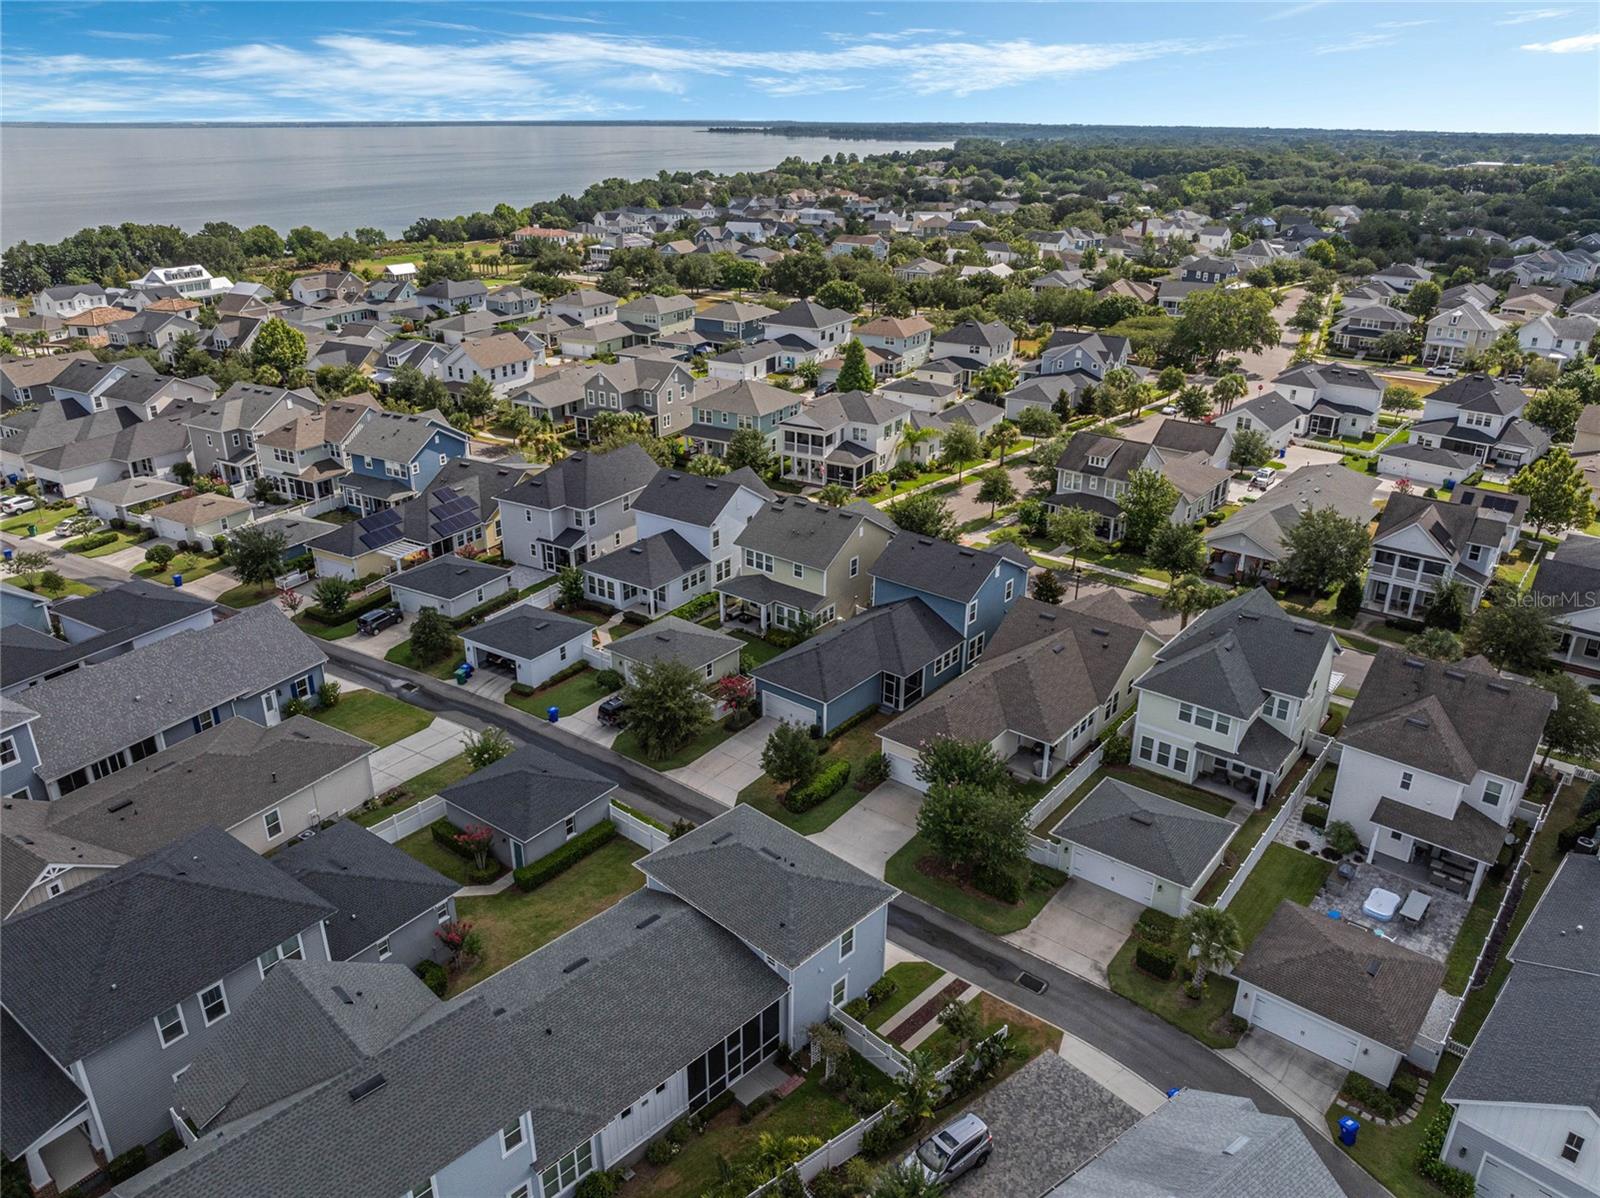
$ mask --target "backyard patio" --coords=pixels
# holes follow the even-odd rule
[[[1369,863],[1350,863],[1348,870],[1353,876],[1346,880],[1336,871],[1330,872],[1323,887],[1310,903],[1311,909],[1318,912],[1338,911],[1345,922],[1384,937],[1394,943],[1443,962],[1448,958],[1471,905],[1464,897],[1432,885],[1424,884]],[[1425,916],[1415,923],[1397,914],[1385,922],[1363,912],[1363,904],[1374,889],[1381,889],[1399,897],[1402,902],[1415,893],[1422,893],[1429,900]]]

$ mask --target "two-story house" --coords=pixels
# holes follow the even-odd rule
[[[876,350],[885,355],[893,366],[892,373],[901,373],[918,367],[930,357],[933,325],[921,316],[899,317],[881,316],[856,329],[856,338],[868,348]]]
[[[437,410],[411,414],[377,409],[363,415],[343,446],[349,472],[340,479],[340,490],[346,506],[366,516],[423,490],[449,461],[468,456],[470,437],[451,426]]]
[[[1571,533],[1556,549],[1545,557],[1531,587],[1531,592],[1538,602],[1554,615],[1561,638],[1552,657],[1562,668],[1581,677],[1600,678],[1600,538]]]
[[[329,498],[337,491],[338,480],[348,475],[346,444],[368,413],[382,412],[381,405],[370,395],[363,393],[332,401],[316,411],[299,416],[258,436],[257,443],[260,476],[267,478],[277,491],[294,499],[311,500]]]
[[[972,377],[991,365],[1013,362],[1015,355],[1015,335],[1007,325],[998,321],[983,322],[975,320],[967,320],[936,336],[933,340],[931,358],[954,371],[957,384],[964,388],[970,386]]]
[[[517,285],[504,285],[490,291],[486,297],[486,309],[497,317],[530,318],[539,316],[543,310],[543,297],[539,292]]]
[[[216,401],[193,411],[187,418],[191,459],[198,475],[215,475],[233,487],[252,480],[260,474],[256,437],[299,416],[315,413],[322,404],[309,389],[287,390],[282,388],[242,382],[230,386]]]
[[[630,544],[588,559],[583,566],[586,593],[596,600],[623,609],[640,605],[654,617],[704,594],[736,573],[738,557],[737,542],[750,518],[775,496],[752,470],[743,468],[715,478],[667,470],[659,471],[633,500],[636,539]]]
[[[693,330],[708,342],[720,345],[761,340],[765,337],[764,321],[778,314],[775,310],[746,301],[724,301],[710,306],[696,314],[693,319]]]
[[[1328,819],[1349,822],[1367,851],[1367,861],[1402,877],[1459,891],[1471,901],[1500,853],[1528,781],[1545,725],[1556,701],[1543,687],[1504,678],[1481,656],[1454,663],[1414,657],[1387,646],[1379,652],[1338,735],[1341,756]]]
[[[800,414],[804,400],[801,395],[759,380],[726,381],[713,378],[695,381],[692,399],[691,424],[682,432],[694,452],[723,457],[734,434],[743,429],[755,429],[766,436],[769,449],[775,456],[779,450],[780,426],[783,421]]]
[[[1427,268],[1412,263],[1394,263],[1366,277],[1370,280],[1386,284],[1401,293],[1409,293],[1418,282],[1432,280],[1432,274]]]
[[[1304,427],[1307,436],[1331,438],[1348,437],[1359,439],[1369,436],[1376,430],[1384,387],[1383,382],[1364,369],[1340,364],[1307,363],[1288,370],[1273,379],[1273,388],[1305,414]]]
[[[1456,378],[1426,397],[1420,418],[1411,426],[1410,441],[1427,448],[1440,448],[1470,457],[1490,468],[1513,472],[1544,454],[1550,446],[1549,433],[1521,417],[1530,397],[1520,388],[1497,377],[1479,373]]]
[[[360,277],[347,271],[316,271],[294,278],[290,285],[291,298],[298,304],[309,306],[331,300],[349,300],[363,295],[366,285]]]
[[[7,1150],[20,1143],[35,1192],[62,1192],[130,1149],[150,1143],[169,1130],[177,1081],[283,960],[328,961],[322,921],[335,913],[333,906],[220,829],[209,826],[11,918],[5,925],[9,963],[0,984],[8,1087],[25,1085],[36,1100],[17,1109],[27,1112],[24,1129],[7,1129]]]
[[[1085,430],[1072,436],[1057,463],[1057,490],[1043,501],[1050,509],[1066,507],[1083,508],[1097,516],[1096,536],[1109,541],[1121,540],[1126,528],[1122,500],[1136,471],[1153,469],[1167,479],[1178,491],[1178,499],[1169,518],[1174,523],[1189,523],[1204,516],[1224,503],[1231,470],[1209,464],[1207,452],[1182,452]]]
[[[1061,329],[1053,333],[1041,354],[1038,370],[1039,375],[1084,374],[1096,382],[1101,381],[1109,370],[1128,366],[1130,344],[1127,338],[1095,332],[1083,332]]]
[[[799,300],[782,311],[762,318],[762,337],[779,345],[780,368],[789,372],[805,362],[820,362],[840,351],[851,336],[852,317],[849,312],[832,309],[808,300]]]
[[[1468,611],[1476,610],[1502,556],[1516,546],[1519,522],[1498,511],[1410,494],[1392,493],[1376,525],[1362,605],[1368,609],[1408,618],[1420,616],[1432,602],[1439,585],[1455,581],[1467,589]]]
[[[908,427],[911,409],[884,396],[860,392],[830,393],[784,418],[779,424],[781,466],[783,477],[817,484],[838,483],[854,489],[869,475],[891,469],[902,451],[904,430]]]
[[[463,280],[441,280],[418,289],[415,296],[419,304],[448,315],[464,311],[480,311],[486,307],[488,288],[480,279]]]
[[[691,370],[681,362],[653,358],[633,357],[597,367],[583,379],[583,405],[574,415],[579,440],[588,440],[594,420],[606,411],[644,417],[654,435],[670,438],[682,435],[691,423],[690,395],[696,383]]]
[[[1180,266],[1181,281],[1215,285],[1224,284],[1238,276],[1241,272],[1238,264],[1230,259],[1222,259],[1207,255],[1203,255],[1186,261]]]
[[[1563,317],[1545,315],[1522,325],[1517,332],[1519,346],[1526,353],[1532,353],[1560,366],[1582,354],[1589,354],[1600,332],[1600,317],[1589,315],[1570,315]]]
[[[1427,321],[1420,361],[1426,365],[1455,365],[1470,357],[1476,357],[1489,348],[1509,324],[1491,313],[1478,303],[1468,301],[1453,309],[1438,312]]]
[[[530,380],[533,367],[544,360],[543,348],[536,352],[526,341],[511,333],[497,333],[486,336],[464,338],[440,361],[440,376],[448,383],[465,384],[478,377],[488,381],[497,396],[504,396],[524,385]]]
[[[652,338],[664,334],[681,332],[690,329],[694,324],[696,307],[692,298],[686,295],[664,296],[645,294],[620,305],[616,314],[624,324],[640,329]]]
[[[1259,809],[1282,781],[1326,718],[1336,640],[1327,627],[1287,615],[1267,591],[1258,587],[1205,612],[1155,654],[1155,664],[1134,683],[1139,702],[1131,736],[1133,761],[1144,769],[1212,788],[1234,790]]]
[[[97,284],[64,284],[43,289],[33,295],[32,310],[35,315],[57,318],[64,320],[95,308],[104,307],[108,302],[105,289]]]
[[[736,575],[714,586],[719,595],[719,609],[725,621],[731,613],[748,614],[764,632],[769,625],[791,628],[805,615],[820,625],[852,615],[870,604],[870,569],[896,531],[891,521],[877,509],[863,502],[835,510],[797,497],[778,497],[753,515],[736,541],[741,554]]]
[[[660,469],[643,449],[631,443],[606,453],[572,453],[541,473],[503,492],[499,498],[503,553],[512,562],[555,572],[633,542],[637,533],[632,504]]]
[[[1385,303],[1363,303],[1352,301],[1347,296],[1345,307],[1330,329],[1329,337],[1334,346],[1349,353],[1363,353],[1375,351],[1378,341],[1388,334],[1409,334],[1414,321],[1409,313]]]

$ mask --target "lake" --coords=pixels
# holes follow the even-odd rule
[[[175,224],[192,232],[208,221],[270,225],[281,232],[305,224],[334,235],[373,225],[395,236],[419,216],[450,216],[490,209],[501,200],[520,208],[614,177],[633,179],[682,170],[727,173],[770,169],[789,155],[811,160],[842,152],[864,155],[927,147],[937,143],[713,133],[688,125],[582,125],[350,126],[0,126],[0,243],[54,241],[83,227],[124,222]]]

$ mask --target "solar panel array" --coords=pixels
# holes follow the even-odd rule
[[[440,487],[433,494],[430,509],[430,523],[436,539],[442,539],[472,527],[479,523],[478,507],[476,501],[448,487]]]
[[[391,508],[376,513],[361,520],[359,539],[367,549],[376,549],[401,537],[403,521],[399,512]]]

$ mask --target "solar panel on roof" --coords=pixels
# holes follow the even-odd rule
[[[476,501],[450,487],[439,487],[430,498],[430,523],[435,536],[441,538],[452,535],[475,525],[480,521]]]
[[[400,513],[392,509],[387,509],[362,520],[360,524],[361,529],[358,538],[367,549],[374,549],[391,542],[400,536],[403,523]]]

